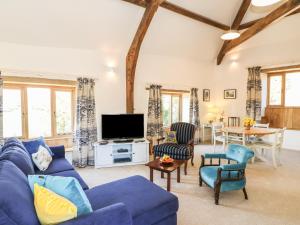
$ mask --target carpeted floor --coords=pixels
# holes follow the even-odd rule
[[[198,172],[200,164],[200,155],[205,152],[211,152],[212,146],[202,145],[195,148],[195,166],[193,167],[189,164],[187,177],[182,174],[181,183],[176,183],[176,174],[172,174],[171,190],[179,199],[180,208],[178,214],[178,225],[250,225],[295,225],[300,224],[300,152],[283,150],[282,157],[282,166],[276,169],[269,163],[259,161],[253,164],[249,164],[247,170],[247,191],[250,199],[245,201],[242,191],[237,191],[221,193],[219,207],[214,204],[213,190],[205,186],[199,188],[198,181]],[[79,169],[78,171],[91,187],[108,182],[133,175],[141,175],[149,178],[149,169],[142,164],[137,166],[131,166],[97,169],[91,168]],[[154,178],[155,183],[166,189],[166,180],[161,179],[159,173],[155,171]]]

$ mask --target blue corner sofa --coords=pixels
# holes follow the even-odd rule
[[[63,146],[49,147],[54,154],[53,160],[47,170],[42,173],[43,174],[77,178],[85,192],[93,208],[93,212],[84,216],[62,223],[62,225],[177,225],[177,220],[178,200],[176,196],[164,190],[141,176],[135,176],[98,186],[90,189],[73,167],[65,158],[65,151]],[[34,198],[27,180],[27,175],[32,174],[42,174],[34,167],[29,154],[23,144],[17,139],[8,139],[0,151],[0,225],[40,225],[34,207]]]

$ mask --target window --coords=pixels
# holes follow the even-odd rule
[[[188,122],[189,120],[189,94],[185,93],[177,92],[162,92],[162,97],[163,125],[164,127],[168,127],[173,123],[182,121],[184,122]]]
[[[270,79],[270,93],[269,104],[272,105],[281,105],[282,91],[282,77],[281,75],[277,76],[277,75],[275,76],[271,76]]]
[[[51,89],[49,88],[27,88],[28,115],[28,132],[29,138],[33,138],[41,136],[48,137],[52,136],[51,133],[52,128],[51,123]]]
[[[299,90],[300,84],[300,72],[295,72],[297,73],[286,73],[285,82],[285,106],[291,107],[292,106],[300,106],[300,88]]]
[[[12,88],[8,89],[4,89],[3,92],[3,126],[4,128],[3,133],[4,137],[21,137],[22,135],[22,114],[23,114],[22,110],[21,89],[15,89]]]
[[[293,107],[300,107],[300,72],[283,72],[279,74],[269,74],[268,79],[268,105],[270,106]]]
[[[18,137],[26,139],[42,136],[50,139],[71,136],[73,129],[74,107],[73,106],[75,91],[75,87],[71,86],[44,84],[40,83],[38,84],[16,83],[8,82],[6,83],[4,78],[3,105],[3,112],[4,124],[3,129],[5,138],[10,137]]]

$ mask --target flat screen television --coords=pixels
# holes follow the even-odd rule
[[[109,114],[102,114],[102,139],[106,140],[111,139],[125,139],[144,138],[144,114],[117,114],[113,115]]]

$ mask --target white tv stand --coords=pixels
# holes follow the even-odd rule
[[[106,144],[95,143],[94,148],[95,168],[109,167],[120,166],[130,165],[143,164],[147,163],[149,160],[149,141],[142,139],[134,139],[134,142],[124,143],[117,143],[110,141]]]

